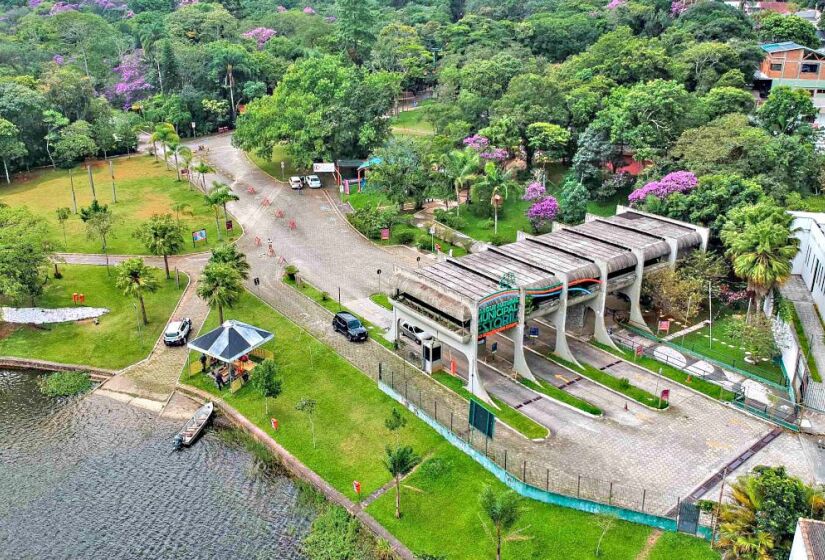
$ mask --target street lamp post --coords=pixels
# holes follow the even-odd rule
[[[285,162],[283,159],[280,163],[281,172],[282,178],[282,183],[285,179]]]
[[[381,291],[381,269],[377,269],[378,283],[378,292],[380,295]]]
[[[196,122],[192,120],[191,125],[193,137],[194,138],[196,138]]]

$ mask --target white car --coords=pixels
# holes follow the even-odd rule
[[[291,176],[289,179],[289,184],[292,190],[299,190],[303,188],[303,182],[301,177],[297,176]]]
[[[425,341],[433,338],[433,334],[422,329],[405,321],[401,321],[399,326],[401,334],[405,336],[420,345]]]
[[[305,177],[305,181],[308,187],[314,189],[321,188],[322,184],[319,177],[316,175],[310,175]]]
[[[178,346],[185,345],[191,331],[192,325],[192,321],[188,317],[180,320],[176,320],[169,323],[163,337],[164,344],[168,346]]]

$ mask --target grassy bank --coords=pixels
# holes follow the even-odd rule
[[[174,279],[166,281],[162,270],[155,271],[160,281],[160,291],[144,296],[149,324],[138,327],[138,316],[134,299],[125,297],[115,286],[114,269],[109,277],[104,266],[64,265],[59,268],[64,277],[59,280],[50,278],[43,294],[35,303],[39,306],[49,308],[72,307],[72,293],[83,293],[86,297],[85,306],[104,307],[111,310],[99,318],[98,324],[91,320],[55,324],[36,327],[21,325],[9,327],[10,333],[4,337],[0,336],[0,355],[33,358],[113,369],[118,369],[138,361],[147,356],[168,320],[187,282],[187,276],[181,272],[181,291],[177,287]]]
[[[149,155],[114,159],[117,197],[117,203],[112,203],[112,189],[108,163],[100,162],[93,164],[93,175],[97,199],[102,204],[108,204],[115,218],[113,233],[107,241],[109,254],[143,254],[147,252],[142,243],[133,237],[133,232],[154,214],[176,214],[172,207],[177,204],[188,204],[187,212],[177,214],[185,230],[184,252],[203,251],[216,244],[218,239],[213,209],[205,204],[203,195],[189,186],[186,181],[178,182],[174,171],[167,170],[163,161],[156,162]],[[62,207],[73,209],[69,172],[65,170],[43,170],[19,177],[10,185],[0,187],[0,201],[12,207],[25,206],[44,219],[48,226],[48,240],[61,252],[98,253],[102,251],[100,241],[87,237],[85,224],[78,214],[71,214],[65,225],[66,237],[64,242],[63,228],[57,220],[56,209]],[[88,206],[93,198],[85,168],[74,168],[73,175],[78,209]],[[201,242],[193,248],[190,231],[206,229],[208,245]],[[236,222],[234,232],[236,237],[242,230]],[[223,214],[221,210],[219,221],[223,229]]]
[[[370,295],[370,300],[382,307],[388,310],[392,311],[392,306],[387,295],[382,293],[378,293]]]
[[[233,394],[223,391],[220,395],[341,492],[353,499],[352,480],[360,480],[365,495],[391,480],[381,463],[385,444],[394,442],[396,436],[388,432],[383,422],[393,408],[401,410],[408,423],[400,432],[400,440],[428,459],[402,486],[402,519],[394,518],[394,493],[390,490],[366,509],[417,554],[437,554],[448,560],[487,560],[494,556],[494,545],[481,521],[483,515],[477,497],[487,483],[501,492],[503,484],[380,391],[375,383],[316,339],[249,294],[244,294],[239,304],[227,312],[228,316],[275,331],[275,339],[265,346],[274,351],[283,381],[284,393],[270,404],[270,415],[265,415],[263,399],[248,386]],[[545,558],[550,549],[571,560],[591,560],[601,531],[594,515],[525,500],[518,527],[524,537],[504,542],[504,557],[514,559]],[[601,558],[608,560],[633,560],[642,548],[651,530],[647,527],[619,521],[604,539]],[[305,397],[316,398],[315,427],[317,447],[313,448],[311,431],[306,417],[293,409],[298,399]],[[718,558],[705,543],[682,535],[673,535],[676,545],[707,552],[695,560]],[[185,381],[218,395],[215,385],[202,374]],[[282,427],[277,434],[270,429],[269,416],[278,418]],[[208,319],[205,329],[215,326],[217,322],[214,312]]]
[[[357,314],[342,306],[329,294],[318,289],[304,280],[299,287],[295,281],[284,275],[283,282],[311,299],[332,313],[336,313],[340,311],[346,311],[357,317],[369,332],[369,336],[386,348],[393,350],[394,348],[393,343],[385,338],[383,329],[373,324]]]
[[[568,368],[626,396],[631,399],[644,405],[657,409],[664,409],[668,407],[668,403],[660,399],[656,396],[642,389],[632,385],[627,379],[620,379],[602,371],[588,364],[584,364],[580,367],[554,355],[548,355],[546,358]]]
[[[71,396],[86,392],[92,387],[92,383],[88,373],[75,371],[62,371],[49,374],[41,379],[40,385],[40,389],[42,393],[50,397],[60,397]]]
[[[733,400],[735,394],[727,389],[696,376],[691,376],[687,373],[670,365],[665,364],[647,356],[637,357],[630,350],[624,351],[618,351],[611,347],[594,341],[593,345],[605,351],[635,363],[652,371],[657,372],[670,379],[716,399],[727,402]]]
[[[810,343],[806,334],[801,320],[795,307],[791,301],[785,307],[790,313],[794,329],[801,348],[806,359],[807,366],[814,381],[822,382],[822,378],[813,355],[811,352]],[[816,317],[819,319],[818,312]]]
[[[505,403],[494,397],[490,397],[498,408],[492,407],[478,399],[467,390],[463,381],[457,377],[444,372],[436,372],[432,377],[466,399],[475,401],[511,427],[529,439],[537,439],[546,438],[549,434],[549,430],[514,409]]]
[[[521,383],[535,391],[542,393],[554,399],[593,415],[601,416],[603,413],[601,409],[582,399],[576,397],[567,392],[552,385],[543,380],[538,380],[538,382],[534,382],[528,379],[520,378]]]
[[[305,173],[297,168],[286,151],[286,147],[282,145],[278,145],[273,150],[271,157],[268,159],[247,151],[248,158],[266,173],[279,180],[288,180],[290,176],[297,175],[304,175]],[[281,165],[282,161],[284,164],[283,171]]]

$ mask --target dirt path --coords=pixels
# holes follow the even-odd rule
[[[654,529],[649,535],[645,544],[642,550],[638,554],[634,560],[647,560],[652,550],[659,539],[664,532],[658,529]]]

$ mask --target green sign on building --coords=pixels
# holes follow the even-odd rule
[[[507,329],[515,326],[518,322],[519,298],[515,297],[499,301],[479,307],[478,314],[478,336],[481,338]]]

